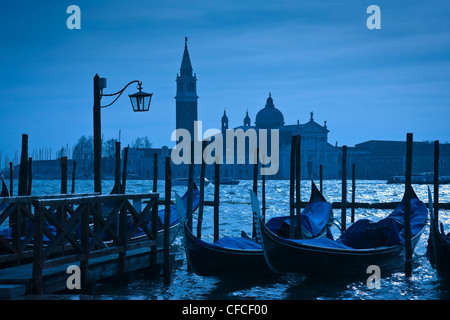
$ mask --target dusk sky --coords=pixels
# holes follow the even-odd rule
[[[220,120],[225,107],[231,127],[241,126],[247,109],[254,125],[256,113],[263,107],[270,91],[276,108],[283,112],[286,124],[308,122],[312,110],[316,123],[328,122],[328,143],[351,146],[369,140],[406,140],[406,132],[413,132],[415,141],[433,140],[450,141],[450,1],[415,1],[357,0],[351,1],[221,0],[73,1],[2,1],[0,8],[0,123],[1,169],[7,154],[11,161],[17,149],[20,155],[21,134],[29,134],[29,149],[52,148],[54,158],[56,150],[67,144],[72,147],[82,135],[93,135],[93,78],[96,73],[108,79],[106,93],[116,92],[131,80],[142,80],[144,91],[154,93],[150,112],[133,114],[128,95],[138,90],[131,85],[113,106],[102,110],[102,131],[105,139],[117,138],[121,129],[122,147],[139,137],[148,136],[154,147],[175,146],[170,138],[175,126],[175,111],[176,77],[179,70],[186,36],[192,64],[198,80],[197,87],[199,120],[203,120],[203,130],[220,127]],[[381,7],[381,30],[369,30],[366,25],[368,6],[373,4]],[[81,30],[69,30],[66,25],[68,5],[79,5],[81,12]],[[105,97],[102,104],[112,102]]]

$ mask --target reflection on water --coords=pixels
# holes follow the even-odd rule
[[[136,276],[135,280],[126,285],[116,286],[109,284],[97,285],[95,296],[54,295],[53,298],[80,299],[215,299],[390,299],[450,299],[450,289],[439,282],[435,272],[424,255],[426,251],[426,244],[430,228],[426,228],[415,250],[416,259],[413,266],[413,278],[405,279],[403,270],[382,276],[381,289],[367,289],[366,278],[352,279],[308,279],[299,275],[267,275],[263,277],[256,272],[248,276],[231,279],[221,279],[214,277],[201,277],[187,271],[186,262],[174,271],[170,285],[165,286],[161,277]],[[220,235],[239,236],[242,230],[251,233],[252,223],[249,194],[248,190],[252,187],[252,181],[242,181],[238,186],[220,186]],[[356,181],[356,202],[391,202],[402,200],[404,185],[387,184],[383,181]],[[266,184],[267,217],[289,214],[289,181],[269,180]],[[47,194],[58,193],[60,189],[59,181],[37,180],[33,182],[33,194]],[[341,201],[341,183],[337,180],[324,181],[324,195],[329,202]],[[202,235],[204,241],[213,241],[213,207],[205,207]],[[356,219],[367,218],[377,221],[389,214],[391,210],[367,209],[356,209]],[[127,193],[139,193],[152,191],[152,181],[127,181]],[[92,192],[93,188],[93,181],[76,181],[76,193]],[[440,210],[440,219],[446,230],[450,232],[450,211]],[[413,185],[415,191],[422,201],[427,202],[427,185]],[[450,185],[445,185],[440,187],[440,202],[450,202]],[[302,201],[309,200],[310,182],[305,180],[302,184],[301,195]],[[184,251],[179,237],[172,248],[181,259],[184,255]],[[214,188],[211,183],[205,190],[205,200],[212,200]],[[103,187],[105,191],[112,189],[113,181],[103,181]],[[173,187],[173,193],[184,194],[185,187]],[[158,190],[164,191],[164,181],[158,181]],[[347,199],[351,199],[351,184],[349,180]],[[336,238],[339,234],[338,227],[333,227],[332,232]],[[347,225],[350,225],[350,209],[347,208]],[[340,209],[334,209],[335,218],[340,218]],[[196,228],[196,218],[194,214],[194,228]]]

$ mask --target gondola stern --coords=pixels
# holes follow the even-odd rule
[[[317,187],[313,180],[311,180],[311,193],[309,203],[316,202],[327,202],[327,201],[323,195]]]
[[[267,236],[263,233],[273,233],[267,227],[264,223],[263,220],[260,209],[259,202],[255,193],[250,188],[250,194],[252,210],[253,214],[255,218],[255,223],[256,239],[261,245],[265,260],[268,266],[272,272],[276,273],[280,273],[277,269],[276,270],[271,262],[269,254],[267,251],[267,247],[265,243],[267,240]]]

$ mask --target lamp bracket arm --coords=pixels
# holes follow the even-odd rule
[[[115,93],[109,94],[105,94],[101,93],[101,97],[106,96],[117,96],[110,104],[103,106],[101,106],[101,108],[105,108],[110,106],[115,103],[128,86],[134,83],[136,83],[140,84],[141,82],[137,80],[132,80],[134,81],[129,82],[124,88],[119,91]]]

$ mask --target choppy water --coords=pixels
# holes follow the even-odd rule
[[[277,275],[264,277],[248,275],[244,278],[230,279],[221,279],[214,277],[202,277],[187,271],[186,263],[173,272],[170,286],[165,286],[160,277],[149,279],[140,276],[126,286],[99,285],[94,296],[88,297],[98,299],[274,299],[363,299],[402,300],[406,299],[421,300],[450,299],[450,288],[441,284],[435,272],[424,255],[429,232],[427,227],[415,250],[415,255],[420,257],[413,264],[413,278],[405,279],[403,270],[383,277],[380,289],[368,289],[365,278],[355,279],[310,280],[298,275]],[[220,235],[239,236],[242,230],[251,233],[252,220],[248,190],[252,187],[252,181],[242,181],[238,186],[221,186],[220,199]],[[356,181],[356,202],[389,202],[402,200],[404,185],[389,185],[382,181]],[[289,214],[289,181],[266,181],[267,218]],[[33,194],[50,194],[59,192],[60,186],[58,181],[38,180],[33,182]],[[341,183],[337,180],[324,181],[324,195],[329,202],[341,201]],[[203,240],[212,242],[213,226],[213,207],[205,207],[202,235]],[[391,210],[356,209],[355,219],[368,218],[378,220],[389,214]],[[127,183],[127,193],[138,193],[152,191],[152,181],[129,181]],[[91,192],[93,188],[93,181],[76,181],[76,193]],[[428,202],[427,185],[413,185],[421,201]],[[445,225],[445,230],[450,231],[450,211],[440,209],[440,221]],[[450,184],[440,187],[440,202],[450,202]],[[310,192],[310,182],[304,181],[302,185],[301,194],[302,201],[308,201]],[[172,248],[180,258],[184,255],[180,237]],[[211,183],[205,190],[205,200],[212,200],[214,188]],[[103,181],[103,192],[112,189],[113,181]],[[176,186],[172,190],[182,195],[185,191],[185,187]],[[163,192],[165,184],[161,180],[158,184],[158,190]],[[334,225],[332,229],[335,236],[339,235],[339,229]],[[351,183],[347,183],[349,187],[347,199],[351,199]],[[335,218],[340,217],[340,209],[334,209]],[[88,298],[79,296],[64,296],[71,299]],[[196,214],[193,221],[196,229]],[[347,209],[348,218],[351,210]],[[349,217],[346,226],[350,224]]]

